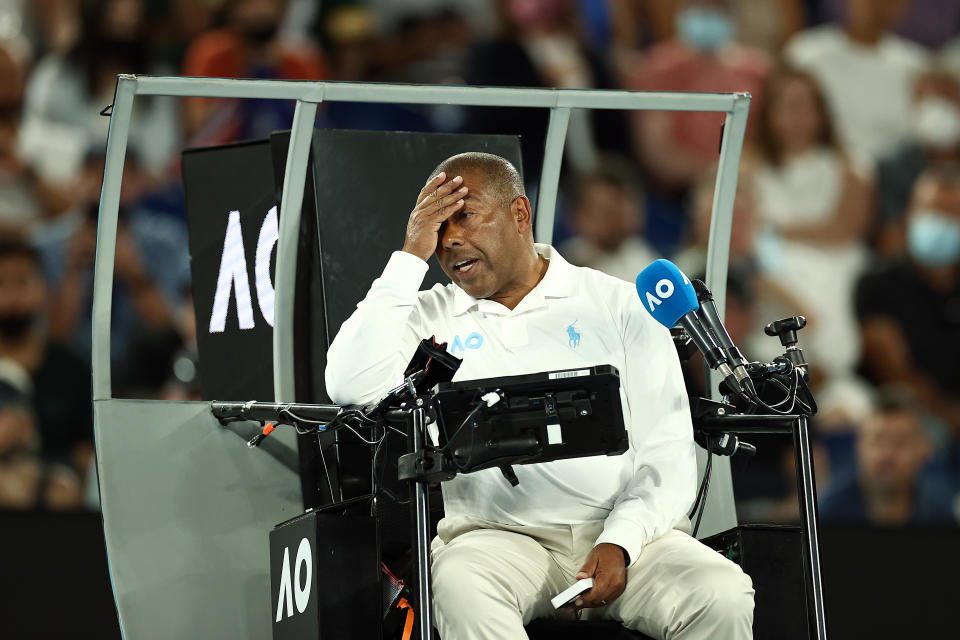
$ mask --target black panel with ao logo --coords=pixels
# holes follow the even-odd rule
[[[203,399],[239,400],[243,399],[272,400],[274,396],[272,366],[273,283],[278,221],[270,142],[261,140],[219,147],[192,149],[183,153],[183,173],[187,207],[193,295],[198,339],[200,388]]]

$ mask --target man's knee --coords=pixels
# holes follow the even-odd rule
[[[693,606],[721,624],[725,621],[731,624],[738,624],[746,620],[752,623],[754,606],[754,591],[751,579],[736,564],[730,563],[725,565],[718,565],[705,568],[698,573],[696,583],[691,594]]]
[[[620,611],[619,618],[628,627],[666,638],[687,637],[686,633],[692,633],[694,637],[718,637],[739,638],[747,636],[752,625],[754,602],[754,592],[751,579],[733,562],[722,562],[700,566],[693,570],[681,572],[682,578],[666,587],[666,593],[661,593],[654,608],[636,591]]]
[[[482,615],[481,611],[492,603],[515,600],[509,591],[509,585],[504,585],[490,569],[489,557],[484,563],[484,553],[466,547],[445,549],[435,557],[431,567],[434,598],[434,607],[439,614],[452,618],[462,619],[475,613]]]

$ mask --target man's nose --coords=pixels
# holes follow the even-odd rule
[[[462,229],[455,221],[447,220],[441,226],[439,233],[441,247],[448,250],[460,246],[464,245]]]

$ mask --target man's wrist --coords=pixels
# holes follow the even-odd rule
[[[421,253],[409,248],[405,245],[401,250],[402,252],[410,254],[415,256],[425,262],[427,262],[432,254],[432,252],[425,256]]]
[[[381,286],[386,285],[393,290],[399,292],[405,292],[413,296],[418,292],[428,271],[428,263],[417,256],[406,251],[398,250],[393,253],[387,263],[381,276],[378,280]]]
[[[624,562],[624,567],[628,567],[630,564],[630,556],[627,550],[622,546],[618,544],[611,542],[601,542],[597,543],[597,547],[604,546],[608,547],[612,547],[620,551],[622,554]]]

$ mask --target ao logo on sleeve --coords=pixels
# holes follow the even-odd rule
[[[675,291],[675,286],[672,280],[665,278],[661,278],[656,284],[653,291],[645,291],[646,303],[650,312],[654,312],[655,308],[663,303],[663,301],[671,297]],[[691,283],[681,271],[684,283],[689,285]]]
[[[297,552],[291,579],[291,567],[289,559],[289,547],[284,548],[282,567],[275,622],[280,622],[283,617],[292,617],[294,601],[298,613],[303,613],[309,602],[312,585],[312,569],[313,565],[312,550],[308,538],[303,538],[300,543]]]

